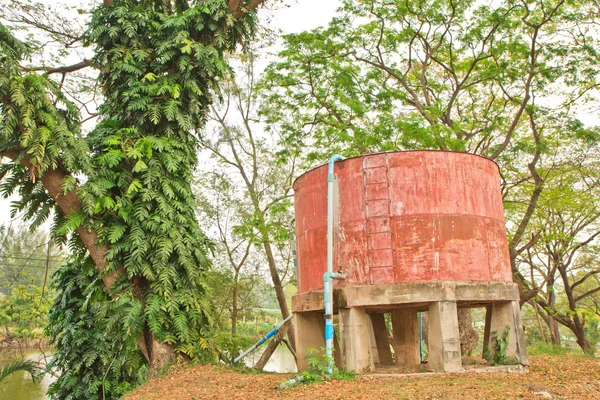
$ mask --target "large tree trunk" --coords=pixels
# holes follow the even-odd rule
[[[269,344],[261,356],[259,360],[255,365],[254,368],[261,370],[265,367],[267,363],[283,339],[286,332],[289,334],[289,324],[284,325]]]
[[[162,373],[164,368],[175,360],[175,353],[173,348],[171,345],[159,342],[150,331],[147,325],[144,329],[143,335],[137,340],[138,347],[148,362],[149,370],[149,376],[152,377],[157,376]]]
[[[236,271],[234,278],[233,296],[232,303],[231,321],[232,327],[231,326],[232,337],[236,336],[237,327],[238,307],[239,285],[238,276],[238,272]]]
[[[549,330],[551,339],[551,343],[554,345],[561,346],[561,341],[559,329],[558,324],[556,320],[550,316],[547,319],[547,323]]]
[[[552,345],[561,345],[561,341],[558,323],[549,313],[545,320],[548,326],[550,333]],[[548,288],[548,303],[553,310],[556,304],[556,295],[554,291],[549,288],[554,288],[555,282],[553,278],[549,278],[547,286]]]
[[[589,353],[592,351],[592,347],[585,335],[585,315],[580,320],[579,315],[576,311],[573,317],[574,327],[573,332],[576,336],[577,343],[583,351],[585,353]]]
[[[269,242],[265,241],[264,244],[265,253],[266,253],[270,271],[276,294],[277,299],[282,313],[283,319],[286,319],[290,315],[285,296],[282,284],[276,266],[275,258],[274,258],[271,246]],[[296,348],[295,336],[293,327],[287,331],[292,348],[295,350]],[[291,321],[288,325],[292,326]]]
[[[459,331],[461,352],[463,356],[470,356],[473,351],[477,345],[479,337],[479,335],[473,327],[470,309],[458,309],[458,317]]]

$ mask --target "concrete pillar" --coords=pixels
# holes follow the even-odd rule
[[[395,361],[397,366],[409,366],[420,365],[419,338],[419,324],[417,311],[413,309],[398,309],[391,312],[392,317],[393,337],[392,344],[394,348],[395,356]]]
[[[485,320],[484,331],[484,335],[482,347],[482,357],[485,358],[489,348],[490,332],[491,323],[492,307],[491,305],[487,305],[486,308]]]
[[[432,303],[429,308],[429,315],[428,340],[429,344],[428,365],[437,372],[456,372],[462,369],[459,328],[456,302],[446,301]]]
[[[341,363],[341,352],[339,342],[339,334],[335,333],[333,341],[334,345],[334,353],[333,351],[335,365],[339,368],[341,368],[342,364]]]
[[[372,339],[374,343],[372,341],[372,351],[375,364],[392,364],[393,362],[389,341],[388,330],[385,321],[385,315],[382,313],[369,314],[372,328]]]
[[[375,332],[373,326],[372,315],[374,314],[370,314],[368,319],[369,325],[370,340],[371,352],[372,357],[375,365],[380,364],[379,356],[376,343]]]
[[[350,309],[339,308],[339,315],[340,337],[341,359],[342,369],[352,372],[359,373],[374,370],[374,364],[371,352],[371,344],[369,328],[369,317],[363,308],[348,308]]]
[[[508,326],[508,341],[506,351],[506,357],[517,357],[515,363],[519,363],[523,365],[529,365],[527,355],[524,338],[523,326],[520,313],[520,307],[518,301],[492,302],[489,329],[488,349],[492,350],[494,337],[502,337]]]
[[[315,349],[321,352],[321,349],[325,347],[324,324],[324,315],[322,311],[300,312],[294,313],[294,325],[296,341],[296,350],[298,370],[303,371],[307,369],[308,365],[308,361],[306,358],[309,349]]]

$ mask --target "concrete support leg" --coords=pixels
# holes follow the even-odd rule
[[[392,312],[393,339],[392,343],[394,348],[395,356],[395,361],[397,366],[409,366],[420,365],[419,338],[419,324],[417,311],[413,309],[397,309]]]
[[[359,373],[374,370],[374,365],[373,358],[371,354],[371,344],[369,328],[369,317],[363,308],[351,308],[347,309],[339,308],[339,314],[340,336],[341,358],[342,369],[347,371]]]
[[[381,313],[370,314],[370,318],[372,327],[372,331],[377,357],[373,356],[375,364],[392,364],[393,362],[389,341],[388,330],[385,321],[385,315]]]
[[[485,358],[489,348],[490,335],[491,319],[492,311],[492,307],[493,306],[490,305],[486,306],[485,322],[484,329],[484,335],[482,349],[482,357]]]
[[[296,350],[298,371],[302,371],[306,370],[308,366],[308,362],[307,358],[309,349],[316,349],[320,352],[325,346],[324,325],[324,313],[318,312],[302,312],[294,313],[294,325],[296,341]]]
[[[370,339],[371,353],[373,360],[374,364],[376,365],[380,364],[379,355],[376,342],[375,333],[373,326],[372,315],[369,315],[370,318],[368,319],[369,325]]]
[[[460,339],[458,324],[458,319],[456,302],[446,301],[432,303],[429,308],[429,318],[428,337],[429,346],[428,363],[431,368],[438,372],[456,372],[462,370]]]
[[[518,301],[505,301],[501,302],[494,302],[491,307],[491,314],[489,328],[490,332],[488,342],[488,348],[493,352],[493,342],[496,337],[502,337],[508,327],[508,341],[506,351],[506,356],[510,358],[516,357],[518,359],[514,362],[524,365],[529,365],[527,355],[524,338],[523,326],[520,313],[520,307]]]
[[[339,341],[339,334],[335,333],[337,334],[334,334],[334,341],[333,339],[334,345],[334,359],[335,365],[339,368],[341,368],[341,351]]]

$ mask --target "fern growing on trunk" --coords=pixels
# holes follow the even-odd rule
[[[198,135],[205,122],[205,112],[218,90],[218,82],[230,70],[223,55],[252,34],[254,17],[250,11],[263,1],[208,0],[182,1],[116,0],[94,11],[85,42],[96,50],[92,65],[100,71],[98,82],[105,96],[97,127],[84,138],[80,133],[78,110],[63,96],[58,85],[46,76],[28,71],[19,65],[27,55],[27,46],[16,40],[4,26],[0,28],[0,154],[14,161],[0,166],[1,195],[20,194],[16,209],[40,224],[55,210],[54,233],[57,238],[75,232],[70,243],[75,254],[56,279],[71,283],[57,286],[60,300],[55,303],[49,331],[57,347],[57,365],[64,373],[52,393],[55,398],[63,398],[69,392],[80,394],[71,398],[90,398],[110,390],[117,396],[119,382],[137,383],[141,369],[115,371],[115,365],[138,365],[137,357],[142,354],[152,375],[159,373],[162,367],[177,358],[195,358],[202,352],[201,339],[211,328],[209,292],[204,276],[209,266],[210,244],[198,227],[194,211],[194,199],[190,186],[197,159]],[[73,363],[72,354],[89,361]],[[85,286],[77,277],[93,280]],[[102,280],[104,295],[97,292]],[[99,381],[99,371],[105,371],[105,377]],[[93,292],[82,304],[81,297]],[[99,340],[102,331],[107,340]],[[107,378],[113,386],[106,388]]]

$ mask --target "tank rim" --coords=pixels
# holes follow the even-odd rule
[[[399,153],[431,152],[442,153],[451,153],[477,157],[481,158],[494,164],[500,173],[500,168],[498,164],[493,160],[483,156],[476,154],[470,153],[463,151],[445,150],[423,149],[421,150],[408,150],[384,151],[371,153],[367,153],[360,155],[346,158],[343,160],[337,162],[343,162],[349,160],[360,158],[367,156],[384,154]],[[306,171],[294,179],[292,186],[293,189],[296,190],[295,186],[296,186],[297,181],[306,175],[320,168],[326,167],[329,163],[325,163],[310,169]]]

